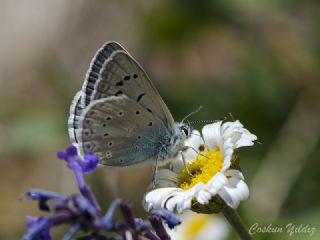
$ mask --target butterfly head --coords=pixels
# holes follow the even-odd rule
[[[177,124],[178,127],[181,133],[183,139],[185,139],[189,138],[192,132],[192,128],[191,124],[187,121],[188,122],[182,122]]]
[[[194,114],[198,112],[202,109],[202,106],[199,106],[196,110],[190,113],[182,119],[181,123],[178,123],[177,125],[179,129],[182,134],[184,140],[190,137],[191,134],[193,129],[192,128],[191,124],[187,119]]]

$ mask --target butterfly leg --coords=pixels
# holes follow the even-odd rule
[[[187,173],[191,176],[193,176],[193,175],[189,170],[186,163],[183,153],[183,152],[181,149],[179,152],[181,155],[184,166]]]
[[[195,152],[197,153],[195,154],[202,156],[206,158],[208,158],[208,157],[204,155],[193,147],[191,146],[185,146],[183,150],[181,151],[184,151],[190,148],[191,149]]]
[[[157,156],[153,171],[153,175],[152,186],[153,184],[152,189],[154,189],[156,185],[156,178],[158,170],[158,160],[159,160]]]

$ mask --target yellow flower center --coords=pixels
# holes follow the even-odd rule
[[[207,183],[216,173],[220,171],[222,166],[223,160],[221,152],[218,150],[210,150],[206,152],[202,151],[200,155],[196,156],[194,160],[186,165],[188,171],[184,168],[179,172],[178,181],[179,185],[183,190],[187,190],[191,188],[200,182]]]
[[[187,238],[188,239],[194,239],[194,238],[204,227],[207,224],[212,220],[212,215],[204,214],[197,214],[197,215],[192,218],[193,219],[189,219],[186,221],[184,221],[184,225],[185,227],[183,233],[183,237]]]

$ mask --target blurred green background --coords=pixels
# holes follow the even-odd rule
[[[17,239],[24,231],[24,215],[40,215],[35,203],[19,200],[22,193],[31,188],[42,188],[67,194],[77,191],[72,176],[63,163],[55,158],[55,151],[64,149],[68,145],[67,122],[69,107],[74,94],[81,87],[86,71],[95,52],[105,41],[115,40],[121,43],[146,69],[177,121],[201,105],[204,109],[192,117],[193,120],[222,119],[238,119],[252,132],[257,135],[261,144],[241,150],[241,166],[251,192],[250,199],[239,207],[239,211],[249,226],[256,222],[262,225],[284,226],[289,223],[308,225],[318,228],[312,238],[307,234],[296,234],[290,238],[287,234],[256,234],[255,239],[320,239],[320,194],[319,190],[320,148],[320,2],[313,0],[300,1],[294,0],[273,1],[233,0],[228,1],[216,0],[193,1],[189,0],[125,1],[79,0],[31,1],[1,0],[0,15],[0,117],[0,177],[0,239]],[[102,167],[86,178],[104,207],[117,195],[133,202],[136,214],[143,215],[141,200],[145,189],[151,178],[151,166],[146,165],[120,169]],[[234,233],[229,239],[237,239]]]

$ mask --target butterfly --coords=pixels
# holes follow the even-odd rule
[[[68,129],[70,138],[73,144],[77,146],[81,155],[91,151],[97,155],[101,164],[112,166],[127,166],[148,161],[164,162],[168,159],[175,157],[183,150],[185,141],[191,134],[191,125],[183,122],[175,123],[170,111],[143,69],[121,45],[115,42],[107,42],[98,50],[92,60],[81,90],[75,95],[70,108],[70,115],[68,121]]]

